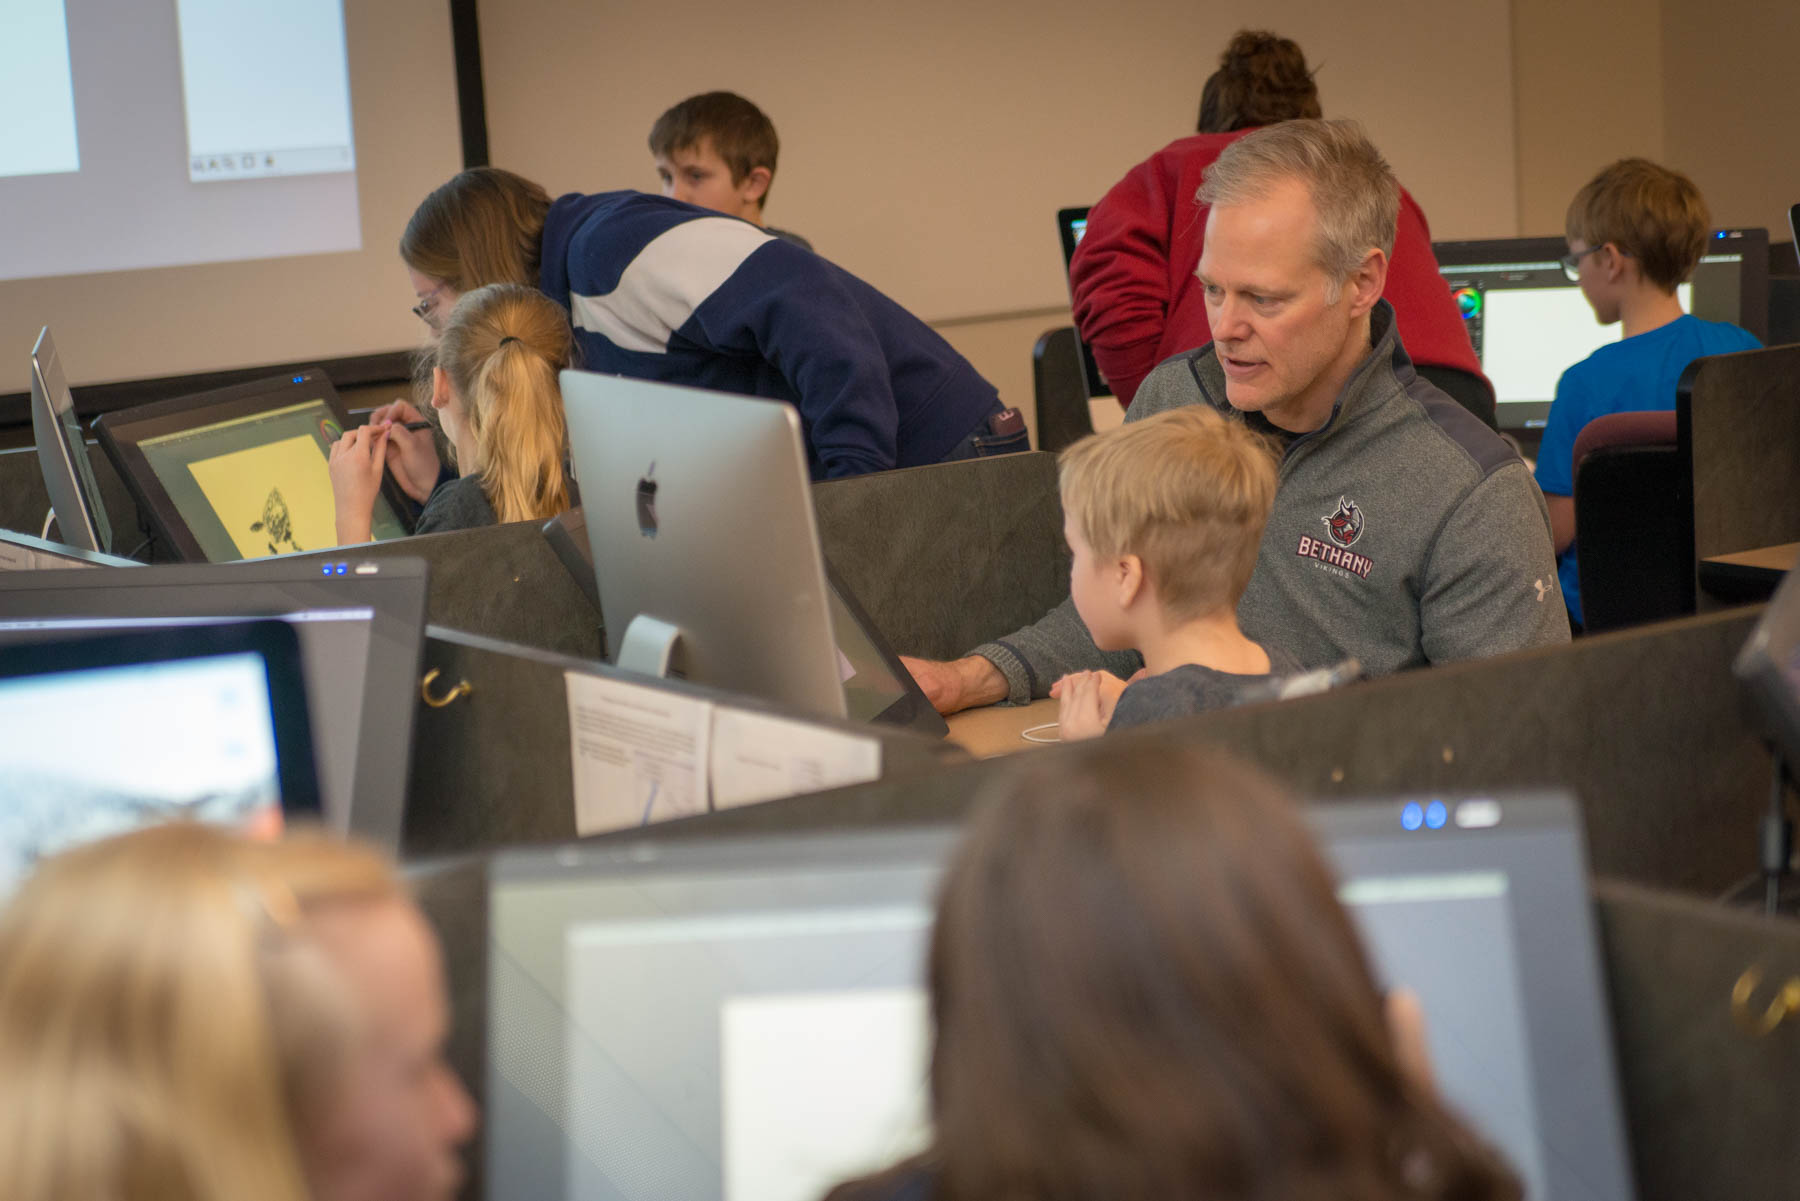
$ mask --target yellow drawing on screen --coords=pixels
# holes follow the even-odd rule
[[[335,505],[326,456],[312,436],[302,435],[194,462],[189,470],[243,558],[326,548],[335,545]]]

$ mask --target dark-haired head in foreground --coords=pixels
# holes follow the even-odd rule
[[[1517,1182],[1402,1063],[1369,963],[1306,826],[1278,786],[1221,754],[1148,748],[1134,739],[1030,763],[987,797],[945,880],[931,952],[933,1141],[925,1155],[883,1176],[836,1190],[832,1200],[927,1193],[936,1201],[1168,1201],[1173,1198],[1280,1198],[1284,1201],[1517,1198]]]

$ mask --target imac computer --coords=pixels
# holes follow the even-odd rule
[[[1090,210],[1089,206],[1059,209],[1057,216],[1058,228],[1063,254],[1066,276],[1077,246],[1085,234]],[[1090,346],[1078,334],[1077,341],[1090,399],[1112,395],[1112,389],[1100,373]]]
[[[656,676],[677,675],[708,686],[754,695],[825,717],[845,717],[844,668],[835,640],[797,411],[787,403],[566,370],[560,375],[574,468],[613,661],[620,668]]]
[[[334,498],[328,468],[329,449],[347,426],[346,412],[324,373],[310,370],[102,415],[95,426],[101,443],[154,529],[176,558],[185,562],[222,562],[333,548],[337,545]],[[410,511],[396,483],[388,476],[375,503],[372,528],[375,541],[406,535],[408,526],[401,515]]]
[[[395,850],[399,846],[422,652],[427,576],[424,561],[406,558],[346,559],[339,561],[147,566],[126,570],[48,570],[0,572],[0,660],[11,655],[15,646],[68,636],[278,617],[293,627],[299,639],[326,823]]]
[[[489,878],[487,1162],[491,1190],[542,1199],[816,1201],[832,1184],[920,1151],[927,1136],[929,1025],[924,969],[937,885],[956,830],[893,827],[865,832],[611,840],[498,855]],[[1507,1156],[1535,1201],[1629,1201],[1632,1184],[1578,815],[1566,796],[1426,797],[1320,805],[1308,812],[1384,987],[1406,985],[1421,998],[1438,1085],[1449,1103]]]
[[[256,621],[222,625],[192,625],[10,647],[0,661],[0,886],[0,901],[11,894],[39,859],[65,849],[162,821],[185,819],[229,824],[261,835],[276,835],[288,818],[316,817],[319,810],[298,642],[293,630],[282,622]]]
[[[1559,261],[1569,248],[1562,238],[1513,238],[1434,243],[1433,249],[1482,366],[1496,393],[1496,422],[1501,429],[1513,432],[1538,431],[1545,425],[1562,371],[1622,336],[1620,324],[1600,326],[1576,282],[1569,280]],[[1763,229],[1714,230],[1690,282],[1678,286],[1682,308],[1705,320],[1732,322],[1765,340],[1768,314],[1768,237]]]
[[[74,403],[49,327],[43,327],[31,353],[31,409],[34,438],[41,471],[63,543],[78,549],[108,553],[113,550],[111,527],[94,476],[85,439],[75,411]]]
[[[868,614],[862,608],[828,560],[823,560],[831,612],[831,624],[838,646],[846,715],[850,720],[900,725],[937,738],[948,735],[948,726],[923,693]],[[546,522],[542,531],[548,544],[597,610],[602,607],[583,510],[579,505]]]

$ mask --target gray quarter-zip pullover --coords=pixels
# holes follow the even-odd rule
[[[1523,461],[1504,440],[1416,373],[1394,329],[1393,310],[1384,299],[1371,314],[1371,352],[1348,380],[1323,427],[1291,440],[1280,463],[1278,491],[1253,575],[1237,609],[1240,625],[1249,638],[1289,652],[1310,670],[1355,657],[1372,676],[1426,664],[1495,655],[1569,640],[1544,500]],[[1106,667],[1125,677],[1142,665],[1136,653],[1098,651],[1069,600],[1033,625],[975,649],[1005,674],[1013,704],[1040,697],[1066,672]],[[1223,371],[1211,344],[1163,362],[1144,380],[1126,415],[1127,422],[1187,404],[1208,403],[1230,418],[1244,419],[1227,401]]]

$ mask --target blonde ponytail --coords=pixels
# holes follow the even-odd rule
[[[500,522],[547,519],[567,509],[570,499],[564,471],[567,437],[557,373],[569,365],[572,340],[566,312],[535,288],[499,283],[471,291],[458,301],[438,345],[437,364],[447,372],[474,442],[476,462],[461,465],[466,472],[476,472]]]

